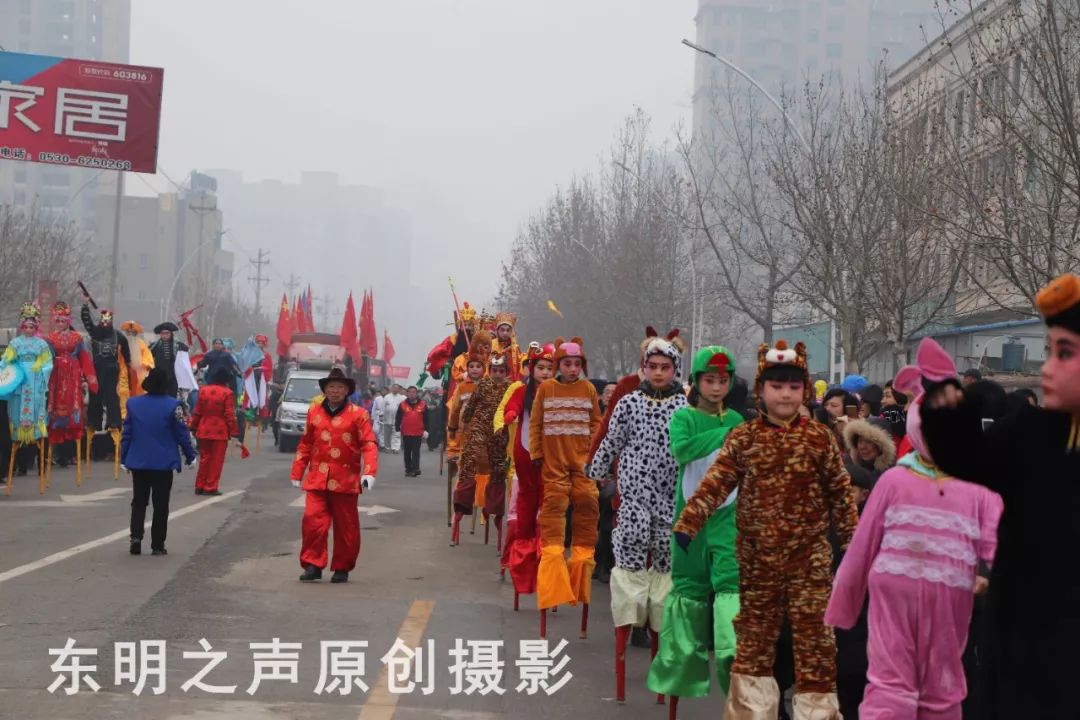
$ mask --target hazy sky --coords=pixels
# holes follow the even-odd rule
[[[337,171],[345,181],[386,188],[393,203],[411,211],[415,221],[412,278],[444,288],[446,275],[454,275],[461,294],[481,302],[495,293],[500,261],[507,255],[520,222],[573,174],[592,169],[623,118],[638,105],[651,114],[658,132],[689,120],[694,56],[679,40],[694,37],[694,0],[133,0],[131,62],[166,68],[159,165],[178,182],[192,168],[226,167],[244,170],[248,179],[277,178],[294,181],[301,170]],[[257,238],[236,238],[249,249],[257,248]],[[433,309],[444,319],[446,308]]]

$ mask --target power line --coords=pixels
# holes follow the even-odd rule
[[[263,267],[269,265],[270,260],[265,259],[270,253],[260,248],[257,259],[252,259],[248,261],[255,267],[254,276],[249,277],[249,281],[254,285],[255,297],[255,308],[256,314],[261,313],[261,296],[262,288],[270,282],[270,278],[263,276]]]

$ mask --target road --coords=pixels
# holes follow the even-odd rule
[[[12,496],[0,496],[0,718],[70,720],[129,718],[212,720],[387,720],[519,718],[593,720],[668,716],[644,686],[649,650],[634,648],[628,650],[628,702],[614,703],[613,640],[607,586],[595,583],[588,640],[578,638],[580,610],[566,607],[548,618],[550,647],[568,641],[555,663],[569,657],[562,674],[552,675],[551,685],[568,673],[572,676],[554,694],[519,692],[521,641],[539,638],[535,597],[522,598],[520,613],[512,611],[513,585],[499,580],[495,545],[483,546],[482,528],[450,548],[445,513],[445,480],[437,475],[438,455],[424,451],[422,477],[405,478],[400,456],[382,454],[378,486],[361,498],[362,546],[359,564],[347,585],[297,582],[301,493],[288,485],[289,458],[266,445],[245,461],[231,455],[224,473],[221,498],[194,496],[191,472],[176,477],[166,556],[150,556],[147,537],[141,557],[127,554],[129,494],[126,475],[115,483],[110,465],[96,464],[82,488],[75,488],[73,471],[57,470],[46,496],[38,496],[35,478],[17,478]],[[503,676],[493,684],[504,693],[452,693],[451,650],[457,640],[502,641]],[[350,695],[315,693],[320,680],[321,641],[366,641],[364,691],[354,686]],[[154,694],[158,676],[151,673],[137,696],[134,679],[116,678],[117,643],[165,642],[164,693]],[[434,682],[425,695],[426,678],[409,693],[392,687],[398,664],[381,662],[399,637],[410,647],[434,645]],[[97,656],[80,658],[81,665],[96,664],[97,693],[83,684],[77,694],[65,695],[71,676],[51,694],[48,688],[61,674],[50,669],[70,637],[76,647],[97,651]],[[282,679],[264,679],[254,690],[256,644],[273,641],[302,644],[294,684],[287,663],[278,669]],[[215,694],[183,686],[208,663],[183,654],[202,651],[200,640],[229,655],[202,680],[212,686],[237,686],[233,693]],[[679,718],[719,718],[723,702],[718,690],[711,699],[681,701]]]

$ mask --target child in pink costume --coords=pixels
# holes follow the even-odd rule
[[[918,397],[908,415],[907,432],[914,449],[880,479],[870,495],[850,547],[839,568],[825,618],[826,624],[848,629],[856,623],[868,588],[870,593],[868,685],[858,715],[863,720],[960,720],[966,685],[962,659],[971,618],[978,561],[991,563],[996,545],[997,525],[1002,509],[1001,497],[983,487],[946,476],[934,466],[922,439]],[[899,372],[894,386],[921,392],[921,381],[940,382],[957,374],[952,360],[937,343],[926,338],[918,348],[918,367],[907,366]]]

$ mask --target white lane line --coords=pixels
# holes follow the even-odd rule
[[[27,564],[0,573],[0,583],[2,583],[62,561],[87,551],[116,541],[130,536],[130,527],[109,535],[63,550]],[[169,517],[170,521],[242,494],[243,490],[234,490],[212,498],[195,503],[170,513]],[[151,527],[151,521],[146,521],[145,528]]]

